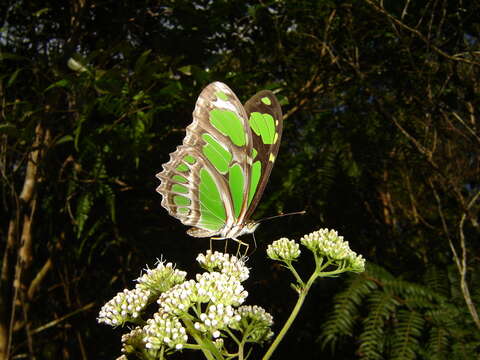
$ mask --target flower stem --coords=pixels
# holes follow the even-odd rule
[[[186,327],[189,333],[195,340],[200,346],[200,348],[204,355],[208,360],[223,359],[223,357],[215,346],[210,342],[210,345],[202,339],[201,335],[197,332],[192,323],[187,317],[183,316],[182,320]]]
[[[283,339],[293,322],[297,316],[302,306],[311,286],[315,280],[318,276],[316,272],[314,272],[309,279],[307,283],[303,286],[301,291],[299,292],[299,296],[294,308],[291,313],[281,330],[261,360],[268,360],[276,349],[279,344]]]

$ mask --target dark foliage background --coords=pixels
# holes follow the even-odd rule
[[[324,226],[338,230],[371,263],[365,274],[317,283],[301,315],[274,358],[288,359],[303,351],[302,359],[423,359],[473,359],[480,352],[479,288],[479,195],[480,136],[478,110],[480,102],[480,4],[474,1],[329,1],[214,1],[8,1],[0,3],[0,89],[1,247],[3,251],[0,296],[0,358],[109,359],[119,355],[121,329],[113,330],[95,322],[99,308],[119,291],[130,286],[142,268],[162,257],[189,271],[198,271],[193,258],[207,247],[207,240],[188,238],[182,225],[161,209],[155,175],[184,136],[197,97],[203,87],[213,81],[224,81],[245,101],[259,89],[274,89],[284,105],[285,126],[281,152],[255,218],[305,209],[306,216],[283,218],[264,223],[256,232],[257,248],[250,258],[249,303],[261,305],[273,314],[278,331],[296,298],[285,272],[267,259],[264,251],[269,242],[283,236],[295,238]],[[298,266],[307,273],[310,261],[306,256]]]

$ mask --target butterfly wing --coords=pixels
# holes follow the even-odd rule
[[[242,209],[245,209],[245,194],[248,194],[250,186],[250,170],[253,159],[247,155],[252,153],[252,134],[245,109],[231,89],[223,83],[215,82],[206,87],[199,96],[193,114],[193,121],[187,128],[183,144],[177,147],[176,151],[170,154],[170,160],[163,166],[163,170],[156,176],[162,181],[157,190],[162,196],[162,206],[173,216],[179,219],[183,224],[193,226],[188,233],[193,236],[202,237],[218,235],[224,227],[230,228],[239,221]]]
[[[249,193],[247,201],[247,209],[245,213],[245,219],[249,219],[258,204],[263,193],[278,153],[283,129],[283,118],[280,103],[272,91],[264,90],[257,93],[245,103],[244,107],[248,118],[252,136],[252,162]]]

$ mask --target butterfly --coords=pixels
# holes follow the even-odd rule
[[[259,223],[250,219],[263,193],[278,153],[283,127],[282,111],[279,102],[273,92],[266,90],[258,92],[243,105],[228,86],[220,82],[213,82],[204,88],[197,99],[193,115],[193,121],[186,129],[186,135],[183,141],[170,156],[169,161],[162,166],[163,170],[155,176],[162,181],[156,190],[162,195],[161,205],[173,216],[186,225],[192,226],[187,232],[191,237],[215,237],[219,239],[233,239],[240,243],[239,236],[254,232]]]

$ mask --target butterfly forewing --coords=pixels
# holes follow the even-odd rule
[[[283,124],[283,119],[281,107],[276,97],[271,91],[264,90],[257,93],[245,103],[244,107],[248,117],[252,135],[252,155],[253,159],[251,175],[251,185],[247,202],[248,208],[246,215],[247,220],[251,216],[259,201],[265,188],[278,153],[282,134]]]

